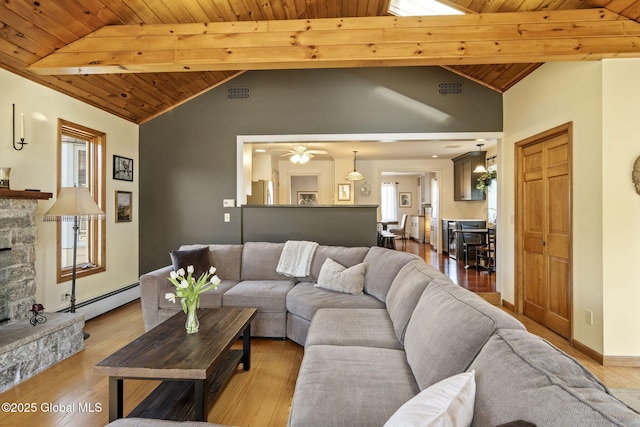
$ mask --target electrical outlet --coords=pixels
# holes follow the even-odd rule
[[[63,302],[67,301],[69,296],[67,293],[62,293],[60,296],[60,301]]]
[[[593,326],[593,312],[589,310],[585,310],[585,321],[587,325]]]

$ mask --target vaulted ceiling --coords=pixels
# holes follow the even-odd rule
[[[550,60],[595,60],[607,57],[640,57],[640,0],[453,0],[448,2],[469,13],[462,17],[414,18],[372,18],[388,16],[386,0],[18,0],[4,0],[0,6],[0,67],[136,123],[143,123],[250,69],[354,67],[359,66],[438,65],[503,93],[543,63]],[[603,8],[604,9],[571,13],[561,11]]]

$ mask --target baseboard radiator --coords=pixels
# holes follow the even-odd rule
[[[98,297],[76,304],[76,313],[82,313],[86,315],[85,320],[91,319],[140,298],[140,289],[139,282],[128,286]],[[66,308],[58,312],[68,312],[70,308]]]

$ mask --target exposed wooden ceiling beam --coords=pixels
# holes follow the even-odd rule
[[[182,24],[134,25],[106,26],[32,64],[28,69],[34,73],[51,75],[68,74],[133,73],[198,71],[388,66],[490,64],[590,60],[615,57],[640,57],[640,24],[605,9],[582,9],[559,11],[500,13],[438,17],[375,17]]]

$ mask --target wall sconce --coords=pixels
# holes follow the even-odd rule
[[[12,121],[12,134],[13,148],[18,151],[22,150],[23,146],[27,144],[24,137],[24,115],[25,114],[21,113],[20,118],[20,140],[16,142],[15,129],[15,104],[13,104]],[[19,144],[19,149],[17,145],[17,144]]]

